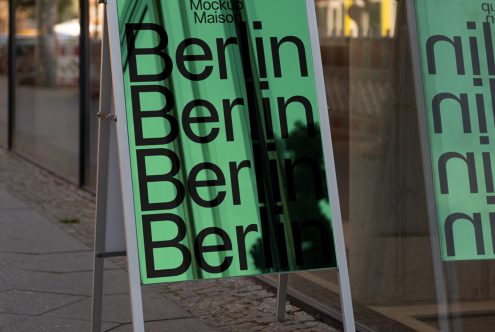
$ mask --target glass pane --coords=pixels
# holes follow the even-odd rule
[[[78,180],[79,138],[79,35],[80,31],[78,7],[78,0],[65,1],[37,0],[35,1],[18,1],[16,9],[16,64],[15,68],[16,84],[16,93],[14,141],[14,149],[35,162],[75,182]]]
[[[8,8],[8,0],[0,0],[0,146],[7,146],[7,128],[8,100],[8,27],[9,23]]]
[[[385,0],[318,0],[316,5],[335,150],[338,180],[344,218],[344,226],[353,299],[357,320],[370,329],[378,331],[485,331],[493,330],[493,284],[495,267],[493,261],[433,262],[440,254],[440,247],[437,242],[432,247],[427,209],[413,72],[405,1]],[[479,23],[493,18],[493,7],[482,1],[450,1],[446,6],[444,17],[439,21],[438,14],[426,11],[431,15],[431,23],[423,23],[420,28],[432,28],[437,20],[452,39],[459,29],[464,31],[466,71],[471,69],[470,37],[477,36],[481,67],[486,66],[487,62],[482,28],[474,32],[465,28],[470,15],[480,15]],[[334,272],[291,274],[290,287],[305,296],[331,307],[338,307],[338,283]],[[446,41],[438,50],[450,56],[439,56],[439,68],[456,68],[454,52]],[[485,93],[487,123],[493,123],[490,93]],[[466,91],[480,91],[473,87],[473,76],[465,76]],[[447,306],[442,305],[437,294],[442,287],[446,291]],[[448,27],[457,13],[461,16],[456,30]],[[473,133],[478,133],[478,116],[473,114]],[[453,7],[457,3],[467,7],[457,12]],[[459,79],[451,79],[452,85],[461,88]],[[437,79],[432,85],[439,89],[441,81]],[[479,178],[480,188],[485,186],[485,179]],[[460,118],[458,106],[453,113]],[[420,3],[432,4],[433,0],[427,0]],[[476,114],[476,101],[473,101],[473,110]],[[447,315],[438,315],[444,308]],[[455,127],[462,132],[462,124]],[[435,279],[435,269],[440,278]],[[482,10],[491,12],[482,15]]]
[[[88,130],[85,148],[86,158],[85,173],[86,171],[85,184],[90,190],[96,190],[97,147],[98,133],[98,122],[97,113],[99,109],[100,66],[101,54],[101,44],[103,25],[103,6],[99,4],[99,0],[89,0],[89,7],[90,20],[89,27],[89,52],[90,56],[89,61],[89,94],[90,98],[89,113],[86,118],[88,124],[87,129]]]
[[[367,35],[362,33],[350,39],[350,89],[351,101],[349,105],[350,122],[349,153],[350,157],[349,198],[350,205],[349,226],[346,236],[348,242],[354,300],[357,306],[364,305],[359,313],[371,326],[386,331],[421,330],[427,327],[413,315],[414,309],[421,310],[420,305],[431,305],[436,309],[432,260],[421,159],[417,115],[415,105],[414,85],[405,8],[405,4],[392,1],[375,1],[374,6],[384,6],[379,11],[389,13],[391,23],[386,34],[383,28],[380,35]],[[361,7],[348,12],[355,21],[359,17],[363,18],[371,8]],[[404,318],[400,308],[406,308],[407,313]]]

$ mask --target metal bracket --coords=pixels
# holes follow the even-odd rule
[[[117,121],[117,117],[115,115],[108,113],[103,112],[99,112],[98,111],[97,116],[110,121]]]
[[[120,257],[128,255],[126,254],[128,253],[124,251],[122,252],[112,252],[100,253],[95,256],[98,258],[103,258]]]

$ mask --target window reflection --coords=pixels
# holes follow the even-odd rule
[[[350,37],[354,38],[371,37],[393,37],[395,33],[396,8],[397,4],[396,0],[316,0],[316,7],[319,29],[321,37]]]
[[[34,1],[16,1],[16,47],[15,51],[16,61],[14,72],[16,79],[15,125],[14,132],[14,149],[45,167],[73,181],[78,180],[79,96],[79,38],[80,30],[78,9],[79,4],[78,0],[65,1],[38,0]]]
[[[438,244],[432,247],[427,214],[423,172],[406,9],[404,1],[373,0],[318,0],[316,4],[335,152],[338,181],[344,218],[344,226],[353,298],[357,320],[369,328],[379,331],[436,331],[440,329],[452,331],[487,331],[493,329],[493,275],[494,263],[489,261],[444,263],[433,261],[433,250],[439,250]],[[335,272],[291,274],[290,286],[309,297],[333,307],[338,306],[338,299],[330,292],[339,290]],[[449,303],[447,307],[438,304],[433,264],[439,264],[444,277],[436,285],[445,288]],[[439,315],[439,310],[447,309],[448,319]]]

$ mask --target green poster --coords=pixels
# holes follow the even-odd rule
[[[495,68],[494,45],[495,3],[484,0],[416,0],[416,15],[427,127],[427,132],[433,177],[434,194],[442,257],[445,261],[495,259],[495,200],[493,170],[493,147],[495,143]]]
[[[314,66],[305,0],[209,0],[122,0],[117,2],[119,23],[130,156],[141,279],[143,283],[151,283],[248,275],[336,267],[336,262],[332,228],[332,212],[328,198]]]

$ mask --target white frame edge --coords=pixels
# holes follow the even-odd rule
[[[117,0],[108,0],[105,8],[107,17],[110,54],[114,103],[117,120],[117,139],[121,180],[123,209],[127,254],[131,307],[133,326],[133,330],[136,332],[144,331],[144,323],[142,299],[138,250],[136,226],[135,221],[134,199],[132,188],[128,135],[125,96],[123,81],[123,69],[122,65],[119,26],[117,10]]]
[[[328,110],[320,47],[319,38],[317,28],[315,5],[314,0],[306,0],[307,15],[311,44],[312,57],[316,83],[320,121],[321,135],[325,165],[328,192],[332,211],[332,224],[337,260],[339,279],[341,307],[345,332],[355,331],[355,324],[351,292],[344,237],[335,165]]]

